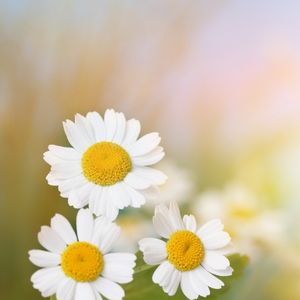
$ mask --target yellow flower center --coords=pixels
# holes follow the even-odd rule
[[[90,181],[94,183],[99,185],[106,186],[112,185],[118,182],[123,180],[130,171],[132,167],[132,163],[129,155],[122,147],[117,144],[110,142],[100,142],[91,146],[83,155],[81,162],[84,176]]]
[[[194,269],[200,265],[204,257],[204,247],[199,237],[192,232],[187,230],[181,230],[173,233],[168,241],[166,246],[168,255],[168,260],[180,271],[188,271]]]
[[[61,266],[65,274],[70,277],[79,282],[90,282],[96,280],[102,272],[104,263],[102,254],[97,247],[89,243],[85,242],[75,242],[67,247],[62,255]]]

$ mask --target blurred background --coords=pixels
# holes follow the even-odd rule
[[[200,222],[215,217],[221,217],[232,236],[235,250],[250,255],[250,264],[243,276],[228,293],[228,299],[297,300],[300,296],[300,217],[300,11],[300,1],[259,0],[161,1],[47,1],[5,0],[0,2],[0,127],[1,140],[0,155],[1,176],[0,201],[0,299],[41,299],[41,295],[30,286],[30,275],[37,269],[28,262],[27,250],[38,247],[36,235],[41,225],[48,224],[51,217],[58,212],[74,220],[75,213],[60,196],[56,188],[48,186],[45,179],[50,167],[41,158],[48,144],[68,145],[62,127],[62,121],[73,117],[76,112],[84,114],[95,110],[102,114],[107,107],[124,112],[127,118],[137,118],[142,122],[143,132],[156,131],[160,132],[167,155],[160,167],[170,176],[170,180],[161,190],[160,201],[177,200],[185,210],[195,214]],[[154,203],[148,203],[143,210],[124,212],[119,221],[124,227],[124,237],[119,246],[132,249],[127,237],[133,242],[152,230],[150,220]]]

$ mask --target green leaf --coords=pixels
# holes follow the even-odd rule
[[[54,295],[50,297],[50,300],[56,300],[56,296]]]
[[[186,298],[182,293],[179,287],[175,296],[171,297],[164,293],[162,289],[158,285],[153,283],[152,279],[152,275],[157,266],[150,266],[145,264],[142,257],[142,255],[139,251],[137,254],[137,264],[135,270],[134,279],[130,284],[124,285],[125,291],[125,300],[138,300],[157,299],[161,300],[165,299],[180,300],[185,300]],[[233,275],[228,277],[219,277],[224,282],[225,286],[221,290],[210,289],[212,294],[204,299],[213,300],[222,300],[226,294],[230,287],[238,278],[242,276],[244,270],[248,263],[248,256],[242,256],[238,254],[235,254],[228,257],[234,270]]]

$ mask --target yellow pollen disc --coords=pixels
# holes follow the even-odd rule
[[[102,272],[104,263],[102,254],[97,247],[93,245],[86,242],[76,242],[69,245],[63,253],[62,256],[61,266],[65,274],[70,277],[79,282],[90,282],[96,280]]]
[[[110,142],[100,142],[91,146],[83,155],[81,162],[84,176],[90,181],[94,183],[99,185],[106,186],[112,185],[118,182],[123,180],[130,171],[132,167],[131,159],[129,155],[122,147],[117,144]]]
[[[168,260],[180,271],[188,271],[194,269],[200,265],[204,257],[204,247],[201,241],[198,236],[196,236],[193,232],[186,230],[181,230],[173,233],[168,241],[166,246],[168,255]]]

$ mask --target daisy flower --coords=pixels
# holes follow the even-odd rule
[[[66,120],[63,124],[67,138],[72,147],[65,147],[50,145],[48,151],[44,153],[44,159],[51,166],[51,170],[47,177],[48,184],[57,186],[62,197],[68,198],[68,204],[76,208],[81,208],[88,205],[92,212],[98,216],[103,214],[113,221],[117,216],[119,210],[129,206],[138,208],[145,203],[146,191],[165,182],[166,177],[162,172],[150,167],[162,159],[164,155],[163,148],[159,146],[161,138],[158,133],[150,133],[139,138],[141,128],[140,122],[134,119],[126,120],[123,113],[118,113],[111,109],[105,112],[104,119],[96,112],[91,112],[84,116],[76,113],[75,122]]]
[[[101,300],[103,296],[110,300],[122,299],[124,296],[124,289],[117,283],[127,283],[132,281],[133,271],[135,264],[136,255],[129,253],[110,253],[112,246],[119,236],[120,231],[119,227],[102,216],[94,219],[92,213],[87,209],[79,209],[76,220],[77,232],[77,236],[72,227],[66,218],[61,215],[57,214],[51,219],[51,227],[43,225],[38,235],[38,239],[40,243],[47,251],[43,250],[33,250],[29,251],[29,258],[32,263],[41,268],[32,275],[31,279],[33,286],[41,292],[43,297],[48,297],[56,294],[57,300]]]
[[[231,235],[234,246],[230,249],[231,253],[244,253],[251,256],[252,261],[256,261],[265,255],[271,248],[273,254],[275,249],[280,249],[280,245],[284,244],[285,216],[283,212],[276,209],[266,209],[263,203],[263,199],[259,199],[251,190],[241,183],[236,181],[228,183],[222,190],[207,190],[200,194],[193,203],[193,210],[197,218],[204,222],[212,218],[221,218],[226,224],[226,229]],[[282,254],[281,250],[278,252]]]
[[[189,299],[196,299],[200,296],[205,297],[210,294],[209,288],[219,289],[224,285],[222,281],[213,275],[224,276],[230,276],[234,270],[230,266],[230,262],[223,254],[222,250],[230,241],[229,234],[223,231],[223,225],[218,219],[212,220],[198,229],[194,215],[185,215],[182,220],[178,206],[175,202],[171,202],[169,209],[164,205],[156,206],[153,221],[155,229],[160,236],[166,239],[166,241],[154,238],[145,238],[139,241],[140,250],[142,251],[145,262],[150,265],[160,265],[153,274],[153,282],[160,285],[166,293],[170,296],[174,295],[180,285],[183,293]]]

